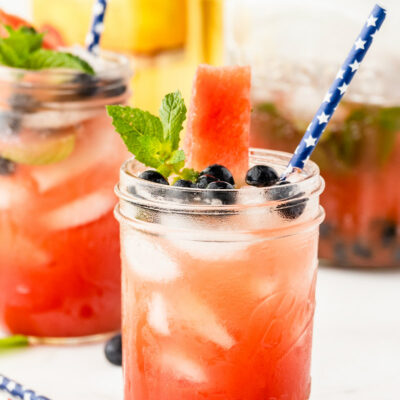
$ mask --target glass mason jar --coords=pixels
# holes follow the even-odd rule
[[[310,161],[305,168],[304,179],[296,183],[268,188],[245,188],[237,190],[208,190],[180,188],[157,184],[137,178],[143,167],[132,159],[122,166],[119,184],[116,189],[120,201],[115,213],[120,223],[123,278],[123,336],[125,400],[152,400],[217,398],[259,400],[269,398],[308,400],[310,392],[310,363],[317,266],[318,228],[325,214],[319,204],[319,196],[324,186],[317,165]],[[249,164],[267,164],[283,172],[290,158],[288,153],[252,149]]]
[[[0,66],[0,329],[13,333],[42,337],[80,337],[118,330],[120,326],[120,269],[118,225],[113,217],[113,209],[116,203],[113,188],[121,163],[127,158],[127,154],[106,113],[104,105],[125,102],[129,93],[127,83],[130,76],[129,63],[123,56],[105,52],[102,56],[104,67],[93,77],[74,71],[49,70],[45,71],[30,71]]]
[[[326,189],[320,200],[326,212],[326,219],[322,225],[319,251],[320,257],[336,266],[354,267],[400,267],[400,187],[396,184],[400,165],[400,82],[398,71],[400,64],[400,53],[394,51],[392,46],[384,48],[392,42],[382,40],[387,32],[383,29],[345,96],[334,115],[311,158],[317,163],[326,182]],[[339,63],[347,52],[364,14],[354,6],[339,7],[328,2],[296,4],[289,8],[282,3],[252,1],[252,8],[240,0],[236,0],[235,4],[243,8],[231,10],[237,19],[232,18],[228,38],[229,62],[252,64],[253,74],[251,145],[293,152],[322,101],[339,68]],[[364,2],[366,16],[370,7]],[[389,19],[386,27],[394,29]],[[260,42],[266,45],[260,52]],[[245,6],[247,10],[244,17],[242,11]]]

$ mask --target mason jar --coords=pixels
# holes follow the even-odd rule
[[[220,398],[256,400],[278,398],[307,400],[310,393],[310,364],[317,267],[318,229],[324,215],[318,199],[324,185],[315,162],[308,162],[299,181],[281,186],[219,190],[190,189],[162,185],[137,178],[143,167],[132,158],[122,166],[116,191],[120,201],[114,212],[120,224],[123,277],[123,345],[125,400],[152,400]],[[250,153],[250,165],[267,164],[282,174],[290,159],[290,153],[253,149]]]
[[[400,51],[391,45],[391,37],[398,35],[399,17],[393,12],[377,35],[368,55],[360,67],[349,89],[328,125],[311,157],[319,166],[326,183],[326,189],[320,200],[326,212],[326,218],[321,228],[319,257],[332,265],[343,267],[400,267],[400,188],[397,184],[400,161],[400,81],[398,72],[400,65]],[[359,1],[343,6],[344,0],[299,3],[289,0],[260,2],[256,0],[234,0],[230,5],[227,29],[227,58],[230,63],[251,64],[253,73],[252,92],[253,109],[250,140],[252,146],[294,152],[338,71],[340,64],[356,38],[357,31],[370,12],[370,5]],[[394,11],[399,5],[392,1]]]
[[[60,70],[31,71],[0,66],[0,329],[10,333],[51,338],[69,338],[95,335],[117,330],[120,326],[120,270],[118,225],[112,216],[116,201],[113,191],[120,164],[127,158],[127,154],[106,113],[105,105],[124,103],[129,95],[128,82],[131,74],[128,60],[117,54],[103,52],[101,58],[93,59],[96,75],[91,76],[74,71]]]

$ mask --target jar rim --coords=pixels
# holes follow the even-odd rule
[[[6,82],[21,88],[29,89],[70,90],[89,83],[92,85],[103,80],[112,80],[118,78],[126,81],[132,76],[132,69],[130,61],[127,56],[122,54],[104,50],[99,52],[99,56],[110,62],[112,66],[99,71],[93,76],[85,74],[81,71],[77,70],[58,68],[38,70],[33,70],[0,65],[0,82]],[[83,76],[87,76],[87,81],[76,79]],[[62,49],[60,50],[68,50],[68,48]],[[20,79],[23,77],[28,77],[25,79]]]
[[[317,196],[324,190],[324,182],[319,173],[319,167],[312,161],[307,161],[304,170],[305,176],[302,180],[284,185],[287,196],[274,200],[273,193],[284,186],[273,186],[261,188],[251,187],[231,189],[206,189],[175,187],[152,182],[139,178],[135,172],[139,166],[143,171],[143,166],[132,157],[123,163],[120,170],[120,181],[115,188],[116,194],[120,200],[152,209],[177,213],[199,214],[204,213],[235,213],[251,208],[255,208],[277,206],[284,207],[286,203],[294,200],[291,194],[295,190],[298,195],[294,199],[300,202],[308,199],[312,196]],[[248,151],[252,165],[265,164],[265,160],[276,161],[272,165],[279,173],[283,173],[292,155],[285,152],[253,148]],[[231,194],[238,200],[240,194],[244,195],[243,202],[237,201],[233,204],[214,204],[194,203],[190,200],[177,201],[177,196],[171,194],[185,194],[184,198],[192,199],[194,196],[206,193],[217,194]],[[160,195],[154,197],[151,195],[146,198],[138,195],[138,191],[150,193],[156,193],[160,191],[165,195],[164,201],[160,201]],[[255,201],[249,201],[247,195],[254,196]]]

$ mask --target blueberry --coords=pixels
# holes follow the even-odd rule
[[[218,192],[214,192],[214,191],[207,192],[206,196],[208,200],[213,200],[217,199],[218,200],[223,204],[227,205],[228,204],[233,204],[235,200],[235,195],[232,191],[228,191],[224,193],[222,190],[230,190],[234,189],[233,185],[224,181],[214,181],[216,182],[212,182],[208,185],[206,189],[216,190],[220,190]]]
[[[333,225],[328,222],[323,222],[320,226],[320,235],[321,239],[326,239],[330,237],[334,230]]]
[[[334,244],[333,249],[334,261],[338,263],[340,265],[346,265],[348,261],[347,254],[347,249],[344,243],[340,242],[338,242]]]
[[[15,134],[19,132],[21,125],[22,116],[18,113],[10,111],[0,111],[0,132],[6,135]]]
[[[122,364],[122,339],[121,334],[117,334],[106,342],[105,349],[104,348],[105,355],[108,361],[113,364],[119,366],[123,365]]]
[[[265,165],[256,165],[249,169],[247,172],[245,180],[248,185],[259,187],[266,187],[271,186],[278,182],[279,177],[275,169]]]
[[[356,242],[353,246],[353,253],[359,257],[361,258],[368,259],[372,257],[372,253],[371,249],[364,244],[360,242]]]
[[[394,260],[396,263],[400,263],[400,247],[399,247],[395,250],[394,255]]]
[[[397,225],[395,222],[391,221],[385,221],[381,232],[381,238],[383,246],[387,246],[391,245],[395,241],[397,234]]]
[[[72,81],[72,83],[77,84],[78,88],[77,92],[78,96],[83,97],[90,97],[97,93],[98,87],[98,78],[92,76],[85,73],[80,73],[76,75]]]
[[[180,179],[173,184],[173,186],[177,187],[190,188],[194,188],[197,186],[192,182],[188,180]]]
[[[219,180],[213,176],[209,175],[202,175],[200,176],[199,176],[196,182],[196,184],[197,188],[202,189],[206,189],[208,185],[212,182],[215,182]]]
[[[0,175],[11,175],[15,172],[16,168],[16,164],[10,160],[0,157]]]
[[[139,176],[139,178],[156,183],[162,184],[165,185],[169,185],[168,181],[165,179],[163,175],[162,175],[158,172],[154,170],[149,170],[142,172]]]
[[[283,217],[287,219],[296,219],[303,213],[308,199],[300,198],[304,196],[303,192],[292,194],[293,189],[293,185],[286,187],[286,185],[290,185],[290,182],[285,181],[281,181],[276,184],[276,187],[272,193],[272,200],[280,200],[284,201],[284,204],[279,204],[276,208],[279,214]]]
[[[202,171],[200,172],[199,176],[206,175],[210,175],[214,177],[219,181],[223,181],[233,185],[235,184],[234,179],[230,171],[225,167],[221,165],[218,164],[214,164],[209,166]]]
[[[23,93],[13,93],[8,100],[8,103],[11,109],[15,111],[19,111],[25,113],[31,113],[35,111],[39,108],[40,104],[39,100],[33,97],[32,95]]]

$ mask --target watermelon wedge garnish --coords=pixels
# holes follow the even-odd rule
[[[196,170],[200,171],[209,165],[217,163],[225,166],[232,172],[237,183],[242,183],[249,165],[248,159],[251,105],[250,98],[251,75],[250,67],[234,66],[214,67],[200,64],[195,75],[189,112],[184,147],[188,165]]]
[[[7,13],[0,8],[0,37],[7,37],[8,33],[4,27],[4,25],[8,25],[14,29],[17,29],[23,26],[29,27],[33,27],[33,25],[27,21],[17,16]],[[48,25],[42,27],[39,31],[45,33],[42,47],[46,49],[55,49],[62,46],[65,46],[65,43],[60,33],[53,27]]]

